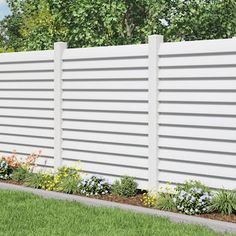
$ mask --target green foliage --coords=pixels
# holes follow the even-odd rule
[[[83,178],[82,181],[81,181],[78,186],[79,190],[79,193],[87,196],[92,195],[105,195],[110,193],[111,189],[111,185],[108,180],[104,179],[103,177],[97,176],[90,176]]]
[[[79,179],[72,176],[67,176],[66,178],[62,179],[60,183],[59,182],[57,190],[63,192],[70,194],[74,194],[78,192]]]
[[[119,182],[119,180],[115,181],[115,182],[112,187],[112,194],[121,196],[128,197],[135,196],[137,192],[137,186],[138,186],[136,181],[135,181],[133,177],[127,176],[123,176]]]
[[[64,167],[60,167],[55,175],[46,173],[36,173],[31,175],[26,179],[25,184],[28,186],[32,187],[46,190],[51,191],[61,191],[69,193],[75,191],[74,185],[79,182],[80,178],[80,169],[79,169],[75,167],[70,167],[62,166]]]
[[[41,173],[34,173],[30,174],[25,180],[24,183],[26,186],[35,188],[40,189],[44,189],[45,187],[44,188],[45,179],[44,175]]]
[[[176,211],[176,206],[174,200],[176,193],[175,189],[174,189],[169,185],[171,184],[166,184],[165,186],[161,187],[160,192],[158,192],[157,199],[156,207],[159,209],[169,211]]]
[[[191,215],[196,214],[200,214],[209,212],[209,208],[212,198],[211,193],[208,187],[197,181],[189,181],[177,186],[176,191],[176,195],[174,199],[173,199],[176,205],[177,210],[180,212]]]
[[[223,189],[217,192],[213,198],[210,208],[212,212],[213,211],[218,212],[222,214],[226,214],[230,215],[234,213],[235,215],[236,211],[236,191],[227,191]]]
[[[30,172],[28,168],[24,166],[19,166],[18,168],[14,169],[11,177],[13,180],[18,182],[22,182],[28,178],[31,173]]]
[[[129,1],[117,0],[106,1],[102,0],[52,0],[8,0],[12,15],[4,18],[0,23],[0,48],[18,51],[27,50],[52,49],[54,41],[67,41],[70,47],[85,47],[107,45],[119,45],[143,43],[147,42],[147,36],[151,34],[163,34],[166,41],[175,41],[226,38],[230,38],[236,34],[236,2],[233,0],[196,0],[177,0],[173,1],[165,0],[131,0]]]

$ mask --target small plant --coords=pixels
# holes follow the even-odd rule
[[[176,195],[174,199],[173,200],[175,203],[177,210],[180,212],[191,215],[196,214],[200,214],[209,212],[209,208],[212,197],[210,194],[210,192],[209,188],[197,181],[188,181],[190,182],[186,182],[182,185],[177,186],[176,191]]]
[[[105,195],[110,193],[111,189],[111,184],[105,179],[101,177],[97,176],[91,176],[93,177],[88,177],[83,179],[79,184],[78,186],[79,192],[80,193],[87,196],[92,195]]]
[[[13,170],[8,164],[5,159],[1,159],[0,162],[0,179],[5,179],[3,180],[9,179],[11,178]]]
[[[222,214],[226,214],[230,215],[234,213],[236,213],[236,191],[227,191],[223,189],[222,189],[214,195],[210,208],[212,211],[221,213]]]
[[[23,167],[25,166],[21,166],[13,170],[12,176],[11,177],[14,181],[21,182],[22,182],[27,179],[27,178],[30,174],[30,173],[28,169],[29,168]]]
[[[135,181],[133,177],[127,176],[123,176],[120,181],[118,179],[113,185],[112,190],[112,194],[121,196],[128,197],[135,196],[137,193],[137,186],[138,186],[136,181]]]
[[[174,200],[176,193],[176,191],[175,190],[171,188],[170,184],[166,184],[166,185],[160,188],[160,191],[157,196],[157,202],[156,207],[159,209],[169,211],[175,211],[176,209],[175,203]]]
[[[26,186],[35,188],[40,189],[44,189],[44,185],[45,179],[43,174],[41,173],[32,173],[25,179],[24,183]]]
[[[142,201],[144,205],[144,206],[149,207],[155,207],[157,203],[157,194],[153,192],[145,192],[144,194],[143,192]]]
[[[78,178],[74,178],[73,176],[69,176],[65,178],[59,183],[58,189],[57,187],[58,191],[60,191],[70,194],[76,194],[74,193],[78,192],[78,188],[79,180]]]

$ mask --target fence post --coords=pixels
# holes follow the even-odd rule
[[[64,50],[67,48],[67,43],[61,42],[56,42],[58,43],[54,43],[54,170],[55,172],[62,163],[62,133],[62,58]]]
[[[148,112],[148,124],[149,154],[149,178],[148,189],[155,191],[158,189],[158,81],[158,64],[159,58],[158,53],[160,46],[163,41],[163,36],[159,35],[151,35],[148,39],[148,56],[149,60],[148,69],[149,70],[148,75],[148,87],[149,85],[148,92],[149,96],[148,97],[149,101]]]

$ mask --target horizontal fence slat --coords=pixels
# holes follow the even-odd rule
[[[68,160],[80,161],[96,163],[102,163],[112,165],[129,166],[133,167],[146,168],[148,167],[147,162],[147,158],[131,157],[123,155],[116,155],[100,153],[93,153],[77,151],[67,150],[63,150],[62,155],[63,159]]]
[[[50,137],[48,138],[53,137],[53,130],[51,129],[40,128],[36,128],[36,125],[35,125],[32,127],[28,127],[26,126],[22,127],[18,127],[13,124],[15,123],[12,123],[11,126],[5,126],[1,124],[0,125],[0,133],[3,134],[10,134],[15,135],[13,134],[20,135],[29,136],[33,136]],[[3,139],[2,141],[4,141]]]
[[[236,52],[235,39],[219,39],[217,40],[198,40],[194,41],[176,42],[165,43],[161,44],[161,46],[159,51],[159,55],[164,56],[177,55],[196,54],[200,54],[221,53],[229,53]]]
[[[148,133],[148,129],[147,125],[131,124],[126,124],[106,123],[102,123],[94,121],[89,122],[83,121],[68,121],[64,120],[62,123],[62,129],[83,130],[111,132],[121,132],[125,133],[142,134],[146,134]]]
[[[159,124],[172,125],[173,125],[193,126],[193,127],[197,126],[221,128],[236,128],[236,117],[228,117],[206,116],[183,115],[171,114],[172,115],[164,114],[160,114],[159,117]]]
[[[48,82],[46,81],[42,81],[38,82],[30,81],[26,82],[28,81],[7,81],[9,82],[4,81],[4,83],[0,78],[0,90],[6,89],[9,90],[32,90],[30,89],[37,90],[45,90],[43,89],[49,90],[49,89],[53,90],[53,81]],[[0,94],[2,93],[1,91]]]
[[[62,116],[63,119],[80,120],[92,120],[101,121],[120,122],[124,122],[139,123],[143,123],[147,124],[148,122],[148,118],[147,114],[137,114],[121,113],[103,112],[99,112],[93,111],[95,112],[71,111],[63,111]]]
[[[98,102],[92,101],[94,102],[89,102],[75,101],[77,102],[71,101],[63,101],[63,109],[72,110],[84,110],[103,111],[107,111],[134,112],[147,112],[148,110],[148,104],[146,103],[141,103],[134,102],[136,103],[128,102],[123,103],[121,102]]]
[[[206,68],[202,67],[204,68],[187,68],[175,69],[177,68],[171,69],[160,69],[159,72],[159,78],[163,79],[178,78],[220,78],[224,77],[231,78],[235,78],[236,76],[236,68],[234,67],[226,67]]]
[[[35,100],[36,101],[24,100],[9,100],[7,99],[3,100],[4,99],[0,100],[0,107],[8,107],[25,108],[37,108],[52,109],[53,107],[53,101],[42,101],[44,100],[39,101]]]
[[[11,117],[1,117],[1,113],[0,116],[0,125],[4,125],[27,126],[35,127],[50,128],[54,129],[53,128],[54,123],[53,120],[39,119],[38,120],[36,116],[35,119],[31,119]],[[1,133],[1,129],[0,131]]]
[[[234,189],[235,187],[235,180],[233,179],[227,179],[227,181],[223,178],[210,177],[198,175],[182,173],[176,173],[161,171],[159,171],[159,180],[160,182],[171,183],[183,183],[187,180],[195,180],[200,181],[204,184],[208,186],[213,188],[217,188]]]
[[[173,92],[160,92],[159,95],[159,101],[168,101],[179,102],[177,101],[184,102],[210,102],[229,103],[236,103],[236,93],[234,92],[175,92],[171,91]]]
[[[40,51],[22,52],[2,53],[0,55],[0,63],[8,63],[23,62],[46,61],[51,61],[53,60],[54,52],[53,50],[46,50],[44,51]]]
[[[54,64],[51,62],[41,62],[27,63],[23,63],[5,64],[1,64],[1,60],[0,63],[0,73],[3,72],[21,71],[53,71]]]
[[[43,118],[52,119],[54,114],[52,110],[46,110],[28,109],[24,109],[6,108],[0,108],[0,116],[4,116],[19,117],[30,117],[35,118],[36,114],[37,116],[37,118]]]
[[[25,145],[35,145],[37,142],[37,145],[45,147],[53,147],[53,139],[49,139],[34,137],[17,136],[11,135],[4,135],[0,133],[0,140],[1,140],[7,143],[13,143]]]
[[[63,130],[63,139],[79,140],[83,140],[101,142],[121,143],[125,144],[142,145],[148,145],[148,140],[147,136],[142,136],[126,135],[122,134],[102,133],[98,133],[90,131],[90,132],[83,131],[79,131]]]
[[[42,100],[49,99],[47,100],[51,99],[51,101],[54,97],[54,95],[52,91],[16,91],[13,90],[9,91],[0,91],[0,99],[15,99],[17,98],[27,100],[25,99],[31,100],[36,99],[40,100],[41,98]],[[1,106],[1,102],[0,100],[0,104]],[[1,90],[1,86],[0,88]],[[8,104],[8,101],[7,102]]]
[[[33,72],[17,72],[13,71],[11,72],[1,73],[1,81],[19,81],[17,80],[25,81],[25,82],[30,80],[31,81],[38,81],[53,80],[53,72],[45,72],[41,71]]]
[[[232,65],[236,65],[236,51],[234,55],[227,54],[221,55],[207,55],[201,56],[203,55],[197,56],[187,56],[189,55],[185,56],[184,55],[181,57],[177,56],[165,57],[161,57],[159,61],[159,67],[180,67],[199,66],[213,66]]]
[[[236,79],[234,80],[229,80],[225,79],[219,80],[205,80],[207,79],[201,80],[189,80],[185,79],[183,80],[161,80],[159,83],[159,89],[162,90],[172,90],[170,91],[179,90],[187,90],[185,91],[192,90],[202,90],[200,91],[209,90],[211,91],[216,90],[235,90],[236,86]]]
[[[195,163],[205,163],[211,165],[216,165],[220,166],[222,165],[235,166],[236,168],[236,159],[234,155],[219,153],[202,152],[197,150],[193,150],[177,149],[159,148],[159,158],[161,159],[168,160],[172,160],[179,161],[180,163],[184,162]]]
[[[120,176],[128,175],[139,178],[141,175],[143,179],[147,179],[148,178],[147,171],[142,169],[131,168],[127,167],[121,167],[113,165],[107,165],[95,163],[84,163],[82,161],[80,165],[83,171],[84,170],[86,172],[95,172],[114,175],[114,174]],[[63,160],[63,164],[69,166],[70,164],[73,165],[73,161],[72,163],[67,161],[68,160]]]
[[[88,48],[70,49],[66,49],[64,52],[63,56],[63,60],[87,59],[106,58],[134,57],[141,56],[147,56],[148,54],[148,46],[147,44],[144,44],[140,45],[133,45],[119,46],[99,47]]]
[[[91,69],[105,69],[124,68],[140,68],[148,67],[148,62],[147,58],[133,58],[131,59],[120,59],[100,60],[94,60],[96,59],[91,60],[87,60],[83,61],[84,60],[74,61],[64,61],[62,68],[64,70],[72,70]]]
[[[169,171],[187,173],[212,176],[227,178],[232,178],[236,180],[236,174],[235,167],[212,166],[211,165],[194,163],[187,163],[181,162],[181,163],[173,161],[167,161],[161,160],[159,164],[159,169],[165,171]]]
[[[143,156],[148,156],[148,151],[147,147],[133,146],[113,144],[109,144],[90,142],[84,142],[67,140],[63,140],[62,144],[62,148],[65,149],[80,150],[84,150],[96,152],[100,152],[109,153],[126,155]]]
[[[27,145],[22,145],[11,143],[13,144],[9,144],[1,143],[0,141],[0,153],[4,152],[2,151],[9,152],[13,152],[15,150],[19,153],[24,153],[28,154],[33,153],[33,152],[38,153],[38,151],[41,151],[41,155],[46,156],[54,157],[53,156],[53,149],[51,148],[39,147],[39,145],[31,145],[25,146]]]
[[[202,104],[178,104],[172,103],[174,104],[168,103],[160,103],[159,108],[159,112],[164,113],[170,113],[189,114],[199,114],[218,115],[236,115],[236,110],[234,109],[234,105],[222,105]]]
[[[123,92],[109,91],[98,91],[100,92],[95,91],[91,92],[81,91],[64,91],[62,95],[62,98],[65,99],[89,100],[116,100],[120,101],[124,100],[129,101],[147,101],[148,99],[148,94],[143,92],[139,92],[133,91],[135,92],[129,91],[130,92],[121,91]]]
[[[133,80],[135,81],[123,80],[118,81],[112,80],[108,80],[104,81],[67,81],[63,82],[63,89],[70,90],[76,90],[74,89],[83,90],[89,90],[93,89],[94,90],[98,89],[103,90],[137,90],[135,89],[143,90],[148,89],[148,82],[144,80]]]
[[[148,78],[148,70],[146,69],[132,69],[122,70],[116,69],[118,70],[100,70],[80,71],[64,71],[62,76],[63,80],[73,80],[92,79],[118,79],[141,79]]]
[[[195,138],[214,139],[234,141],[236,142],[236,130],[227,130],[217,129],[201,128],[181,127],[176,127],[160,126],[159,129],[159,134],[162,135],[171,136],[176,137],[174,136],[184,137]]]
[[[187,138],[183,138],[165,137],[161,137],[159,141],[159,147],[179,148],[192,150],[196,150],[209,151],[216,152],[231,153],[236,154],[236,147],[235,143],[231,142],[226,142],[228,141],[223,142],[208,140],[191,139]]]

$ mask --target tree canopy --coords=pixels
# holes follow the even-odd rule
[[[172,41],[195,40],[225,38],[233,37],[236,33],[236,0],[65,0],[8,0],[8,4],[11,10],[12,14],[4,18],[0,23],[0,51],[9,50],[17,51],[28,50],[38,50],[51,49],[55,41],[63,41],[68,42],[69,47],[83,47],[107,45],[119,45],[143,43],[147,41],[147,36],[153,34],[163,34],[165,41]]]

